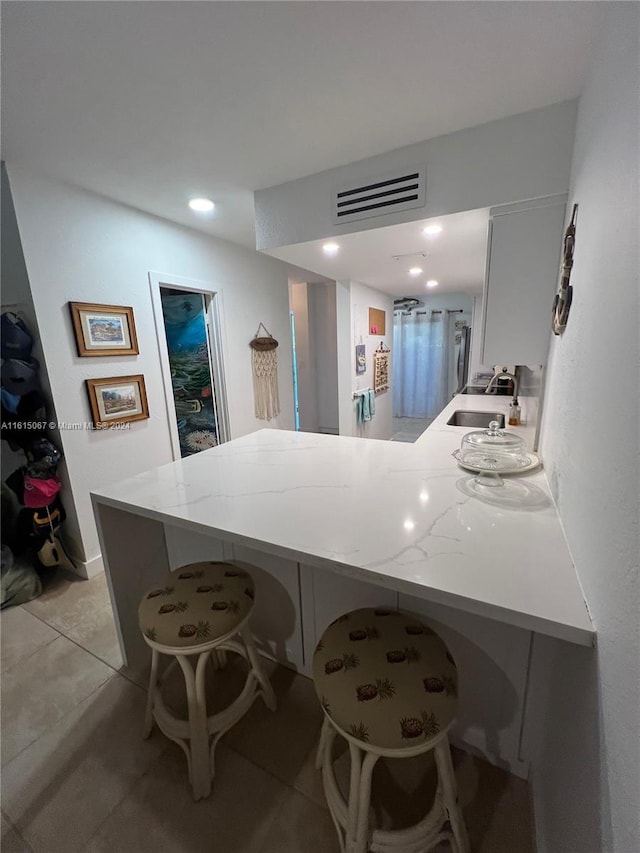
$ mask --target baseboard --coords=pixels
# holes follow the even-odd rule
[[[104,571],[104,566],[101,553],[87,561],[82,560],[76,556],[72,556],[72,559],[75,565],[74,573],[85,579],[89,579],[98,575]]]

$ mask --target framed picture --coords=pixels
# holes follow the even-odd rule
[[[366,372],[366,361],[365,344],[356,345],[356,374],[361,374]]]
[[[133,311],[131,307],[69,302],[77,349],[79,356],[96,356],[133,355],[139,353],[134,321]]]
[[[137,375],[86,380],[86,383],[94,426],[100,428],[106,427],[112,424],[123,423],[145,419],[149,417],[144,378],[141,374]]]
[[[369,333],[372,335],[380,335],[384,336],[386,333],[386,311],[369,307]]]

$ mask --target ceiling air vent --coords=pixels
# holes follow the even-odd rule
[[[359,185],[341,188],[333,193],[333,223],[338,224],[420,207],[425,205],[425,167],[403,169],[393,174],[368,180]]]

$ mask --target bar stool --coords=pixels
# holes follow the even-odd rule
[[[321,770],[325,795],[337,831],[342,853],[425,853],[443,840],[449,840],[455,853],[469,853],[468,839],[458,799],[447,733],[453,721],[457,705],[457,672],[454,660],[440,636],[410,614],[382,608],[365,608],[342,615],[326,629],[316,647],[313,662],[314,685],[325,714],[321,733],[316,765]],[[407,758],[434,751],[438,780],[433,806],[420,822],[406,829],[386,830],[372,828],[369,817],[372,774],[378,758]],[[351,762],[348,802],[344,799],[336,780],[331,750],[337,734],[348,742]]]
[[[219,740],[250,708],[257,696],[261,696],[270,710],[276,710],[276,699],[271,685],[263,671],[248,624],[254,601],[255,590],[252,578],[244,568],[228,562],[200,562],[183,566],[168,574],[144,595],[138,610],[140,628],[145,640],[152,650],[152,661],[145,721],[144,736],[150,736],[154,720],[162,732],[181,747],[186,756],[194,800],[209,796],[214,772],[214,751]],[[215,667],[224,664],[227,651],[239,654],[248,662],[249,668],[243,690],[233,703],[218,713],[208,716],[205,693],[205,670],[210,657]],[[184,676],[188,706],[188,721],[175,717],[162,701],[162,684],[177,662]],[[159,678],[158,671],[160,654],[174,657]]]

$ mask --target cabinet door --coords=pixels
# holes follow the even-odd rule
[[[546,363],[551,335],[551,308],[558,281],[566,196],[555,196],[550,200],[545,199],[491,210],[486,281],[482,363],[487,365],[500,364],[536,365]]]
[[[260,652],[295,670],[302,671],[304,665],[298,563],[292,560],[274,556],[234,543],[232,547],[234,561],[245,563],[250,570],[255,584],[256,594],[255,604],[251,617],[251,629]]]
[[[398,608],[398,592],[354,578],[300,564],[301,595],[304,629],[305,673],[311,677],[313,654],[315,647],[323,632],[334,619],[347,612],[358,608],[383,606],[394,610]]]
[[[453,654],[458,669],[459,691],[459,706],[452,735],[453,740],[482,754],[489,762],[499,766],[507,766],[514,774],[527,778],[529,757],[522,752],[520,741],[526,698],[531,636],[528,631],[441,605],[400,594],[399,608],[421,615],[439,633]]]

